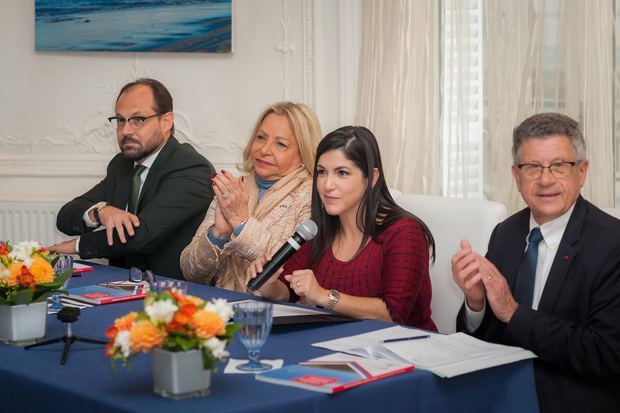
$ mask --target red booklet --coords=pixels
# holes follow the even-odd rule
[[[73,274],[78,274],[93,271],[93,267],[88,265],[74,262],[73,265]]]
[[[414,370],[414,365],[387,360],[375,360],[339,353],[335,353],[296,365],[285,366],[279,369],[272,370],[255,376],[255,380],[276,384],[301,388],[309,390],[333,394],[354,387]]]
[[[137,283],[129,281],[118,281],[116,282],[109,282],[100,284],[68,288],[69,298],[91,304],[100,305],[124,301],[140,299],[144,298],[149,293],[148,284],[144,283]]]

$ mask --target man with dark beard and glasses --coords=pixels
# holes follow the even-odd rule
[[[68,235],[79,235],[79,237],[50,247],[52,251],[68,254],[78,254],[82,258],[108,258],[111,265],[128,268],[133,266],[151,270],[157,274],[182,278],[179,263],[180,253],[190,241],[204,217],[213,196],[210,177],[214,170],[213,166],[188,143],[181,144],[174,137],[174,118],[172,97],[164,85],[154,79],[140,79],[124,86],[117,97],[115,115],[108,119],[115,128],[121,153],[115,156],[109,164],[105,178],[92,189],[63,206],[57,217],[57,229]],[[105,230],[95,231],[101,225]]]

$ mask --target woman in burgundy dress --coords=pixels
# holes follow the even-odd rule
[[[305,243],[259,291],[267,299],[286,300],[324,307],[355,318],[384,320],[431,330],[437,330],[431,318],[431,284],[429,274],[429,253],[434,257],[434,240],[428,228],[420,219],[398,206],[389,193],[382,167],[377,141],[371,131],[363,127],[341,127],[327,135],[318,146],[314,170],[311,215],[318,227],[318,235],[310,242]],[[255,261],[249,268],[248,275],[253,278],[261,270],[266,258]]]

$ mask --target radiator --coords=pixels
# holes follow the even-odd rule
[[[70,238],[56,230],[56,217],[57,213],[63,204],[62,202],[50,202],[28,201],[19,202],[15,201],[0,201],[0,240],[8,240],[13,243],[30,240],[37,241],[44,245],[50,245]]]

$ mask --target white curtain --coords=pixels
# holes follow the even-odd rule
[[[435,0],[385,0],[381,1],[367,0],[363,3],[362,40],[356,122],[371,129],[379,140],[387,182],[390,186],[406,193],[441,194],[440,141],[440,33],[439,2]]]
[[[482,39],[482,29],[480,7],[482,0],[444,0],[442,10],[442,52],[443,58],[441,130],[442,145],[443,195],[449,197],[482,197],[481,179],[482,167],[482,144],[480,140],[483,118]]]
[[[524,206],[510,175],[512,130],[522,120],[535,113],[553,111],[564,113],[580,121],[585,135],[591,167],[587,183],[583,191],[584,196],[601,207],[613,206],[613,106],[612,102],[613,80],[613,0],[587,1],[504,0],[486,2],[486,31],[485,42],[486,58],[487,134],[488,162],[486,194],[489,199],[503,202],[512,213]]]
[[[613,0],[578,1],[564,0],[560,3],[558,30],[558,38],[565,41],[558,41],[558,75],[565,74],[565,79],[559,79],[558,89],[566,88],[567,94],[566,100],[567,108],[566,113],[581,121],[586,143],[590,167],[588,179],[582,193],[588,200],[601,207],[612,207],[614,203],[614,170],[613,147],[614,129],[613,106],[614,72],[613,61],[614,49],[614,9]]]
[[[511,148],[512,144],[512,132],[515,126],[528,116],[540,111],[542,104],[543,71],[542,66],[543,35],[544,29],[544,2],[521,0],[486,1],[485,4],[485,89],[487,101],[485,140],[487,144],[485,194],[488,199],[504,203],[512,213],[523,206],[521,198],[514,185],[510,169],[512,164]]]
[[[365,0],[363,8],[363,31],[357,107],[357,122],[373,130],[380,142],[388,184],[406,193],[444,194],[450,196],[470,196],[479,189],[472,188],[473,176],[484,166],[484,198],[503,202],[512,213],[524,206],[510,173],[513,128],[527,117],[536,113],[554,111],[569,115],[582,123],[591,165],[584,196],[601,207],[614,206],[613,122],[614,53],[614,0],[482,0],[483,7],[477,16],[484,19],[483,52],[484,82],[484,132],[477,139],[472,114],[475,104],[472,98],[480,87],[472,82],[476,63],[471,39],[480,34],[472,29],[472,1],[464,0]],[[485,161],[476,159],[475,138],[484,145]],[[447,43],[453,50],[444,58],[446,75],[442,80],[441,53],[445,53]],[[442,171],[448,172],[442,181]]]

